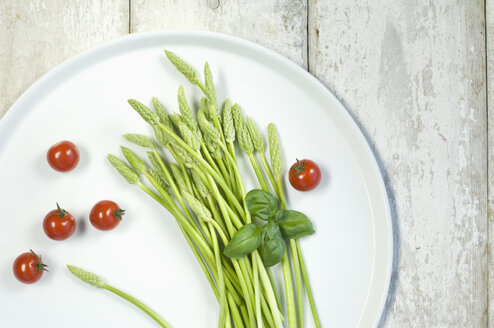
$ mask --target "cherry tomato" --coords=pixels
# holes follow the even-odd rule
[[[78,149],[75,144],[69,141],[62,141],[50,147],[47,153],[47,160],[50,166],[54,169],[61,172],[67,172],[75,168],[79,161],[79,153]]]
[[[60,207],[57,202],[57,209],[50,211],[45,217],[43,223],[43,228],[45,232],[48,237],[54,240],[62,240],[66,239],[72,235],[75,230],[76,226],[76,222],[73,216],[68,212]]]
[[[47,265],[43,263],[40,256],[30,250],[30,252],[25,252],[18,256],[14,262],[13,267],[13,272],[15,276],[19,281],[24,283],[29,284],[33,283],[39,280],[43,274],[43,272],[48,270],[46,269]]]
[[[118,206],[115,202],[108,200],[103,200],[95,204],[90,213],[90,221],[93,226],[98,229],[103,230],[110,230],[114,228],[119,224],[122,219],[122,215],[126,212]]]
[[[308,191],[313,189],[320,183],[321,177],[321,172],[317,164],[310,160],[306,159],[301,160],[300,162],[297,158],[297,162],[292,165],[289,171],[289,180],[291,185],[296,189],[300,191]]]

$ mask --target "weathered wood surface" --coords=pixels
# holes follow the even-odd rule
[[[488,225],[489,229],[488,238],[488,301],[489,301],[488,308],[489,327],[494,326],[494,237],[494,1],[488,0],[486,3],[486,33],[487,40],[486,44],[487,60],[487,81],[488,133],[488,179],[489,183],[488,188],[488,219],[489,217]]]
[[[192,0],[173,1],[167,0],[131,0],[131,32],[136,32],[165,29],[190,29],[214,31],[235,35],[260,44],[281,53],[304,68],[307,68],[307,2],[302,0],[280,1],[250,0],[206,0],[202,1]]]
[[[392,284],[382,327],[488,327],[494,326],[494,257],[487,253],[487,242],[492,248],[494,191],[492,183],[489,192],[490,234],[487,222],[487,159],[489,163],[490,181],[494,181],[492,170],[493,151],[487,152],[485,11],[483,1],[392,1],[282,0],[270,1],[202,0],[154,0],[68,1],[60,0],[30,1],[0,0],[0,117],[20,94],[39,77],[61,61],[100,42],[132,32],[165,29],[198,29],[222,32],[242,37],[261,44],[286,56],[315,75],[339,97],[361,126],[380,161],[391,198],[394,215],[396,257]],[[493,104],[494,68],[494,0],[487,0],[489,103]],[[489,146],[494,146],[493,122],[490,114]],[[491,295],[488,305],[488,289]]]
[[[84,1],[46,0],[21,1],[14,0],[0,0],[0,117],[4,114],[13,102],[32,84],[40,77],[62,61],[78,53],[99,43],[127,34],[129,30],[129,4],[127,0]]]
[[[484,1],[372,1],[346,2],[334,0],[311,0],[309,7],[309,70],[339,97],[360,124],[380,161],[390,195],[395,218],[395,265],[391,292],[383,327],[487,327],[487,145],[485,71]]]

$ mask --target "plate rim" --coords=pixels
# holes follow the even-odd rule
[[[322,92],[328,94],[340,106],[340,111],[358,139],[359,143],[363,146],[372,166],[372,171],[378,179],[379,190],[383,203],[386,215],[387,237],[386,243],[388,247],[386,274],[385,283],[382,289],[378,310],[374,316],[372,327],[377,327],[384,315],[386,303],[390,289],[394,252],[395,252],[393,240],[394,233],[389,195],[384,181],[384,177],[377,159],[366,137],[354,118],[340,100],[336,97],[334,93],[312,74],[294,62],[277,52],[259,44],[233,35],[218,32],[195,30],[172,29],[157,31],[132,33],[121,36],[111,40],[101,42],[66,59],[41,76],[23,92],[11,105],[0,119],[0,131],[5,130],[11,121],[15,121],[17,112],[16,108],[21,106],[23,102],[54,77],[74,64],[120,45],[124,45],[142,39],[161,37],[165,38],[182,37],[190,37],[214,39],[249,48],[255,52],[270,57],[293,70],[304,77],[305,81],[309,81]],[[358,327],[362,327],[365,311],[368,306],[370,297],[373,277],[375,273],[375,260],[373,266],[370,285],[361,315],[358,322]],[[374,259],[376,255],[375,247],[376,242],[374,238]],[[376,233],[373,228],[374,237]]]

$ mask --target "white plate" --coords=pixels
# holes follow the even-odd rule
[[[154,322],[133,306],[106,291],[96,289],[79,281],[66,270],[65,264],[74,264],[100,275],[109,283],[137,297],[157,311],[175,327],[215,327],[217,320],[218,306],[207,282],[172,217],[137,188],[129,185],[106,162],[106,153],[119,153],[119,145],[127,143],[119,136],[128,132],[151,133],[149,128],[125,102],[130,97],[149,103],[152,96],[158,96],[169,110],[176,110],[176,92],[179,84],[184,84],[187,96],[197,104],[201,93],[189,84],[165,59],[163,48],[174,51],[202,71],[204,61],[209,60],[217,85],[219,100],[232,99],[265,130],[269,122],[275,122],[280,136],[286,167],[297,158],[310,158],[320,164],[325,178],[315,191],[303,193],[287,188],[290,208],[305,212],[313,221],[317,234],[301,241],[322,323],[326,327],[373,327],[379,321],[387,294],[392,260],[392,229],[387,196],[376,161],[361,132],[339,101],[312,76],[285,58],[255,44],[220,34],[176,31],[130,35],[97,47],[65,62],[36,82],[11,108],[0,123],[0,221],[0,327],[90,327],[157,327]],[[56,201],[78,218],[78,229],[70,239],[60,242],[52,241],[44,235],[41,224],[45,214],[55,206]],[[40,253],[51,270],[35,285],[22,285],[12,276],[11,265],[16,256],[30,248]],[[87,217],[92,205],[102,199],[113,199],[128,211],[123,222],[112,232],[98,232],[88,222]],[[81,149],[81,162],[75,171],[63,174],[50,169],[44,157],[48,147],[63,139],[73,140]],[[311,315],[307,304],[306,321],[312,327]],[[249,167],[243,163],[242,168],[251,174]],[[250,187],[254,179],[247,179]]]

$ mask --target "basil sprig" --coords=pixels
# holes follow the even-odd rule
[[[246,205],[251,215],[267,222],[264,226],[258,226],[253,223],[248,224],[239,229],[225,248],[223,253],[228,257],[236,259],[240,258],[249,254],[261,246],[264,259],[264,265],[270,267],[280,262],[286,250],[285,239],[298,239],[305,236],[313,234],[314,230],[311,221],[302,213],[291,210],[285,210],[279,206],[279,202],[268,192],[259,189],[255,189],[248,192],[245,198]]]

